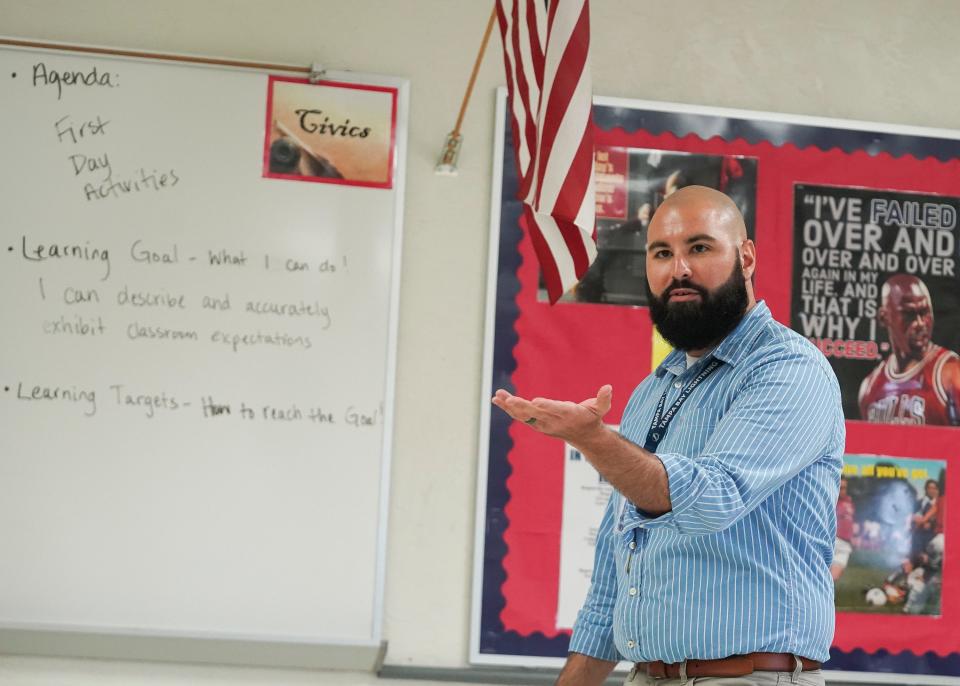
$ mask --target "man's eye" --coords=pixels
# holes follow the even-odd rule
[[[656,250],[654,253],[654,257],[657,258],[666,258],[670,256],[670,255],[669,251],[661,249],[662,250]]]
[[[695,253],[699,253],[706,252],[710,247],[705,244],[694,244],[690,250]]]

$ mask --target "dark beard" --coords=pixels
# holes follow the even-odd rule
[[[684,281],[673,280],[665,290],[662,298],[654,295],[650,290],[649,283],[645,280],[651,319],[662,337],[675,348],[686,351],[706,349],[719,342],[734,330],[746,312],[748,298],[740,259],[738,254],[735,265],[729,278],[712,293],[700,286]],[[670,303],[665,299],[674,288],[685,288],[697,291],[701,297],[700,301]]]

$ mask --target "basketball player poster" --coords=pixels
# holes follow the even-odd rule
[[[829,360],[840,381],[845,415],[848,419],[889,424],[960,426],[960,263],[957,240],[960,211],[960,200],[956,197],[855,188],[795,184],[794,189],[794,256],[791,326],[814,343]]]

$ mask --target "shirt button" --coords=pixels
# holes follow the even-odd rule
[[[629,548],[632,550],[635,550],[637,546],[636,542],[635,541],[631,541],[629,544]]]
[[[627,647],[633,649],[636,645],[635,641],[631,640],[628,640],[627,643]]]
[[[633,587],[631,587],[628,592],[630,596],[636,596],[637,594],[637,588]]]
[[[682,387],[682,383],[678,380],[673,384],[674,388],[679,389]]]

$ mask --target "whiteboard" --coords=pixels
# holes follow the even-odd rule
[[[338,667],[349,654],[371,664],[380,651],[408,96],[405,80],[334,72],[323,77],[333,103],[369,90],[391,100],[390,131],[382,132],[388,180],[374,183],[299,177],[268,170],[271,86],[298,75],[0,46],[0,144],[5,162],[0,169],[0,258],[0,311],[6,326],[0,344],[3,421],[0,449],[0,650]],[[340,102],[360,119],[374,116],[366,106]],[[353,163],[345,157],[331,160],[345,170]],[[311,145],[306,127],[294,136]]]

